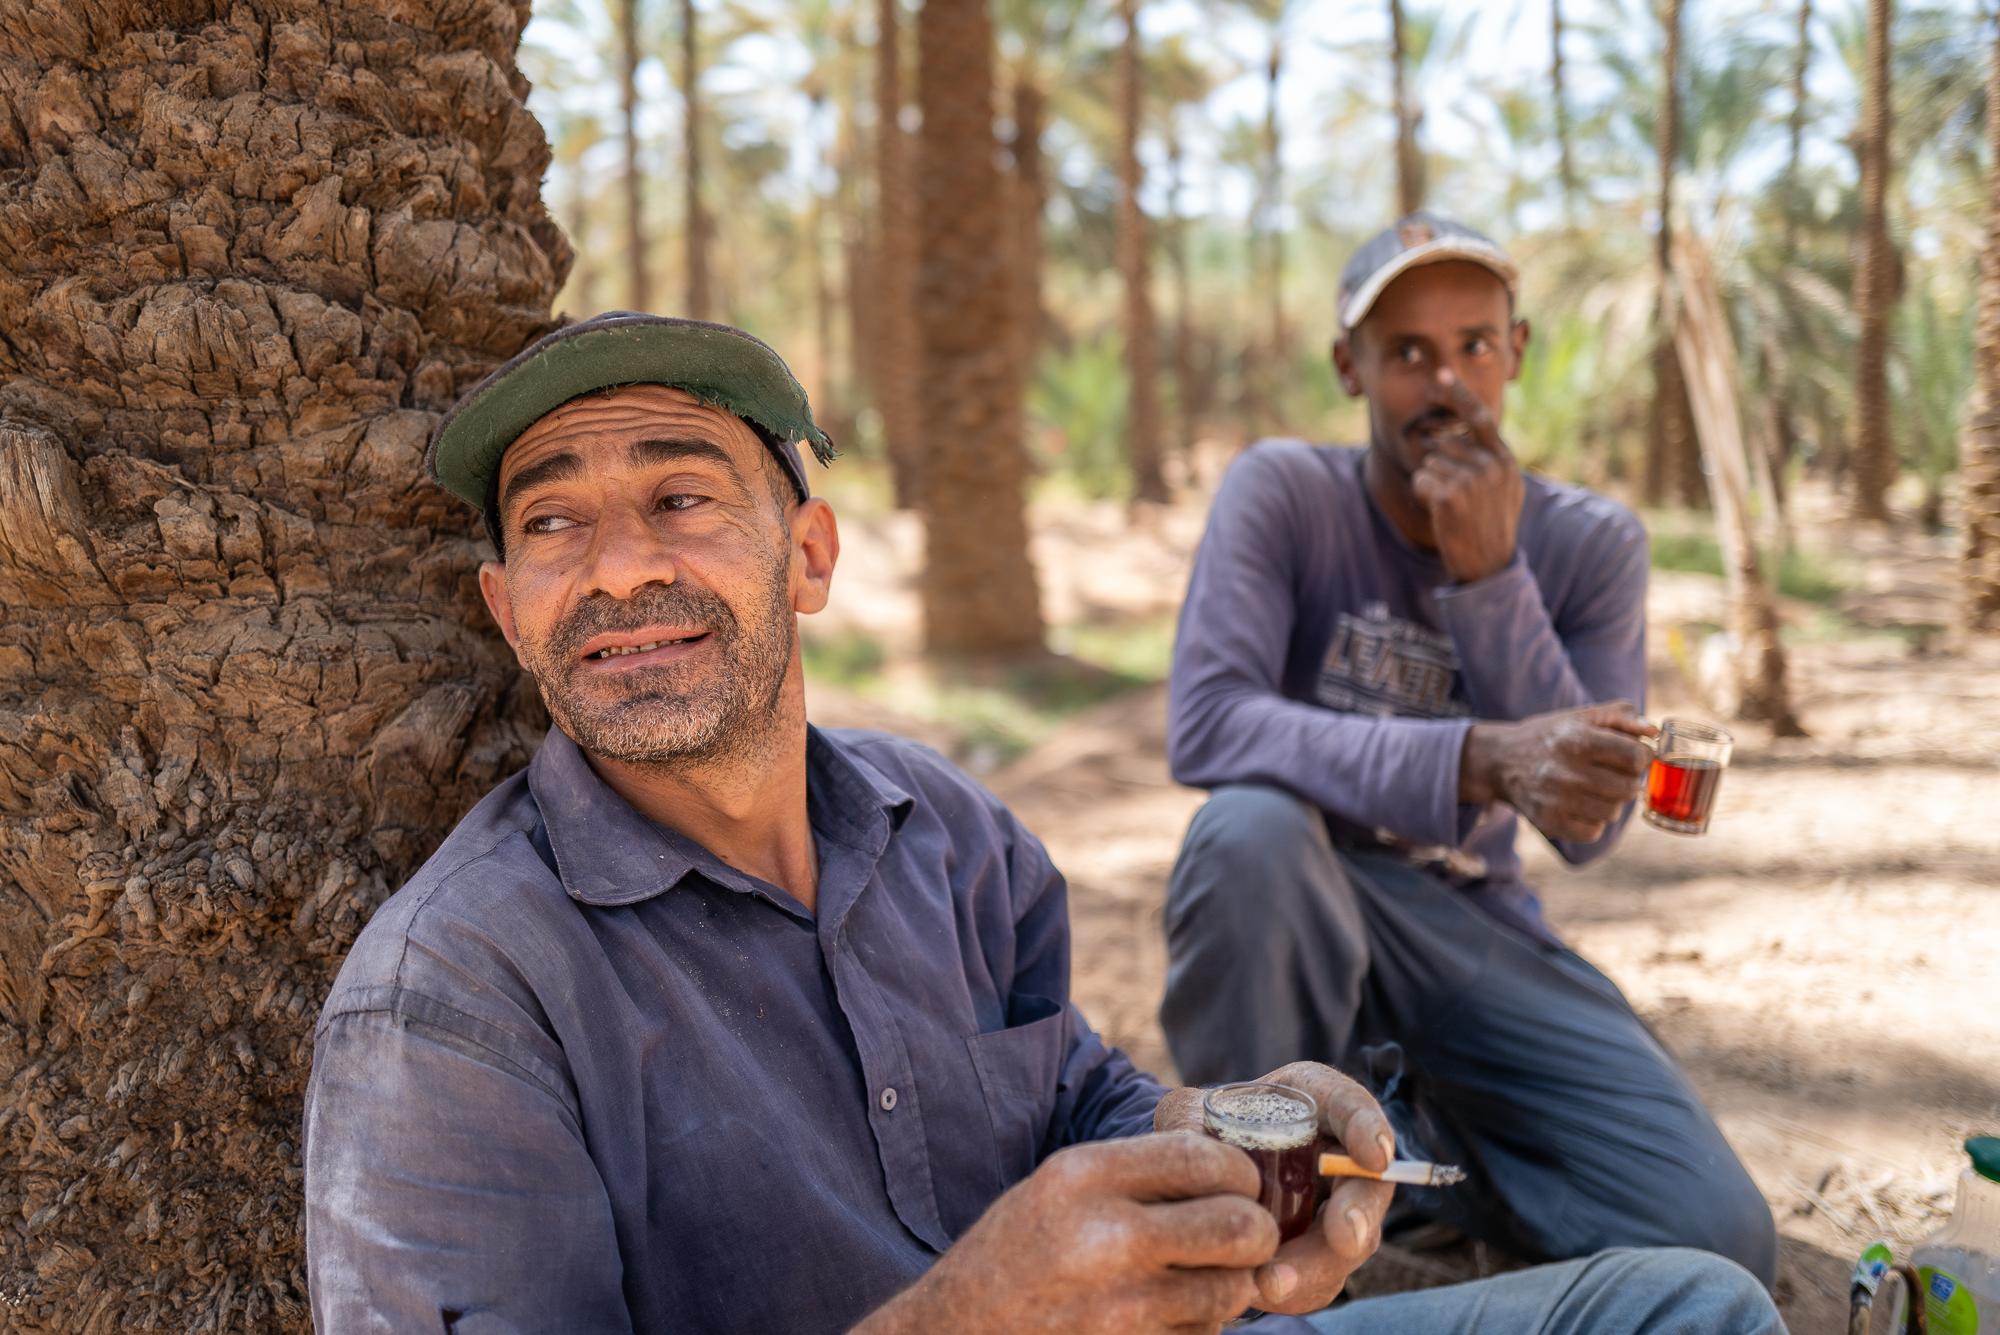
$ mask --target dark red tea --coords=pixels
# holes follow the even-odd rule
[[[1698,834],[1706,830],[1724,767],[1714,760],[1674,757],[1652,760],[1647,783],[1647,804],[1649,817],[1654,823],[1678,832]]]
[[[1316,1212],[1319,1183],[1315,1170],[1318,1147],[1317,1110],[1307,1103],[1269,1086],[1222,1088],[1210,1092],[1205,1102],[1205,1126],[1209,1134],[1248,1153],[1257,1166],[1261,1180],[1259,1200],[1277,1220],[1283,1241],[1304,1234],[1310,1227]]]

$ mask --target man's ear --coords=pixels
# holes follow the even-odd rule
[[[812,614],[824,609],[829,600],[831,582],[841,547],[834,510],[824,499],[814,497],[800,503],[790,517],[793,553],[791,584],[792,610],[801,614]]]
[[[1525,355],[1531,340],[1531,323],[1526,317],[1514,320],[1509,332],[1509,340],[1512,357],[1507,377],[1509,381],[1518,380],[1524,363]]]
[[[518,635],[510,597],[506,584],[504,563],[496,561],[486,561],[481,564],[478,574],[481,592],[488,609],[509,645],[516,650],[518,660]]]
[[[1350,334],[1343,334],[1336,337],[1332,345],[1332,359],[1341,387],[1351,397],[1362,397],[1362,389],[1354,364]]]

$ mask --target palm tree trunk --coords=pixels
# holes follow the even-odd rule
[[[1563,47],[1566,28],[1561,0],[1551,0],[1551,95],[1558,154],[1559,177],[1566,220],[1573,221],[1578,187],[1572,150],[1570,118],[1565,89]]]
[[[1691,229],[1676,240],[1670,260],[1678,297],[1673,332],[1680,363],[1685,368],[1697,438],[1713,479],[1714,514],[1730,597],[1732,631],[1738,648],[1736,717],[1768,723],[1779,736],[1804,736],[1790,704],[1776,604],[1763,572],[1749,513],[1749,467],[1741,420],[1736,351],[1710,260]]]
[[[1416,120],[1407,89],[1407,53],[1404,17],[1400,0],[1389,0],[1388,6],[1391,34],[1392,92],[1395,120],[1395,149],[1398,213],[1405,216],[1421,208],[1423,200],[1423,166],[1416,142]]]
[[[903,93],[900,54],[899,0],[876,0],[876,114],[877,242],[874,257],[877,409],[882,422],[897,507],[910,508],[918,504],[923,447],[918,391],[922,350],[915,305],[917,235],[912,161],[913,147],[901,124]]]
[[[1129,387],[1126,438],[1128,464],[1132,473],[1134,502],[1164,503],[1168,498],[1160,460],[1160,421],[1157,380],[1156,329],[1150,291],[1149,222],[1141,206],[1142,170],[1137,151],[1142,115],[1140,43],[1137,14],[1139,0],[1119,0],[1124,32],[1118,58],[1121,133],[1119,163],[1120,191],[1117,237],[1118,260],[1124,291],[1125,358]]]
[[[1785,253],[1789,257],[1795,249],[1799,216],[1803,208],[1799,175],[1802,162],[1802,150],[1807,111],[1807,77],[1810,65],[1813,0],[1800,0],[1797,20],[1794,58],[1789,88],[1790,110],[1788,121],[1788,155],[1784,178],[1785,190],[1782,220]]]
[[[1027,467],[1008,329],[1013,312],[993,118],[994,34],[986,0],[926,0],[919,18],[919,97],[922,119],[917,165],[920,264],[916,303],[925,364],[920,391],[924,428],[938,446],[926,454],[918,485],[926,531],[926,559],[920,578],[927,648],[942,655],[991,657],[1039,651],[1043,633],[1036,580],[1029,558],[1024,494]]]
[[[1678,360],[1672,332],[1678,320],[1672,270],[1675,177],[1680,147],[1680,102],[1681,0],[1663,0],[1660,13],[1665,37],[1662,103],[1655,135],[1659,177],[1656,273],[1659,287],[1654,354],[1655,392],[1651,410],[1648,448],[1642,479],[1642,500],[1651,506],[1664,502],[1671,484],[1684,504],[1699,505],[1705,498],[1699,445],[1694,436],[1685,377]]]
[[[1047,207],[1047,184],[1041,147],[1046,103],[1035,69],[1023,68],[1014,83],[1012,97],[1013,138],[1010,147],[1013,166],[1009,215],[1011,220],[1016,307],[1012,328],[1016,379],[1023,396],[1032,384],[1044,334],[1044,306],[1043,283],[1045,265],[1044,218]]]
[[[1859,334],[1857,353],[1857,426],[1853,503],[1857,518],[1880,522],[1889,520],[1888,493],[1897,473],[1887,382],[1888,343],[1894,279],[1886,214],[1886,182],[1889,171],[1891,0],[1869,0],[1867,63],[1861,131],[1861,240],[1854,295]]]
[[[361,925],[484,791],[527,759],[543,724],[506,646],[466,598],[481,550],[469,511],[419,478],[426,437],[456,388],[543,332],[571,257],[538,192],[550,155],[513,57],[526,5],[482,0],[420,10],[386,0],[199,7],[171,0],[110,0],[74,24],[18,0],[0,2],[0,87],[9,103],[0,257],[8,336],[0,345],[0,1211],[10,1222],[0,1253],[7,1330],[23,1335],[169,1330],[309,1331],[300,1230],[299,1123],[317,1007]],[[39,86],[40,115],[18,100]]]
[[[1169,169],[1168,213],[1169,255],[1174,287],[1174,325],[1173,370],[1177,421],[1176,442],[1184,466],[1184,483],[1193,481],[1193,452],[1197,431],[1197,395],[1193,340],[1193,303],[1187,237],[1188,222],[1181,205],[1184,188],[1184,150],[1176,119],[1170,120],[1167,132],[1167,153]]]
[[[1964,510],[1963,574],[1965,589],[1965,621],[1970,629],[1988,632],[2000,631],[2000,35],[1996,35],[1988,76],[1987,105],[1988,165],[1986,235],[1982,253],[1973,391],[1966,411],[1961,439],[1961,481]]]
[[[627,298],[634,310],[650,310],[650,288],[647,244],[643,213],[644,178],[640,164],[636,72],[640,57],[638,0],[618,0],[617,10],[623,150],[624,159],[622,187],[625,199],[626,227]]]
[[[681,0],[681,90],[683,98],[685,271],[687,290],[685,315],[697,319],[713,319],[714,305],[708,244],[711,221],[703,203],[703,141],[697,11],[693,0]]]

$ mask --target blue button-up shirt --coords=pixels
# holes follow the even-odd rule
[[[1161,1087],[1100,1039],[1070,1005],[1066,887],[1041,846],[997,800],[929,750],[888,736],[813,731],[808,744],[809,811],[820,860],[817,912],[640,814],[598,779],[569,738],[552,731],[532,765],[491,792],[363,931],[322,1010],[306,1113],[307,1244],[313,1313],[320,1332],[843,1331],[917,1277],[1006,1189],[1062,1145],[1147,1131]]]

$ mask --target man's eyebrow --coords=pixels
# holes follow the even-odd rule
[[[522,469],[507,481],[500,494],[499,509],[502,514],[506,513],[510,500],[522,492],[545,484],[572,479],[584,472],[584,463],[578,455],[569,451],[561,451]]]
[[[1462,335],[1480,334],[1490,336],[1499,334],[1499,326],[1489,322],[1484,322],[1472,325],[1464,326],[1458,331]]]
[[[713,442],[696,438],[660,438],[639,440],[628,447],[628,462],[635,467],[697,459],[702,459],[719,464],[740,478],[741,471],[727,451]]]

